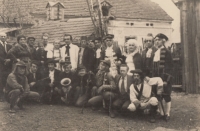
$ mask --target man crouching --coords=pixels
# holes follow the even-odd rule
[[[150,114],[151,118],[150,121],[151,123],[155,123],[155,120],[156,112],[158,104],[158,100],[157,98],[162,98],[160,97],[163,91],[163,82],[161,78],[160,77],[156,77],[152,78],[146,77],[144,79],[144,77],[141,70],[137,69],[130,72],[133,73],[133,83],[130,87],[130,97],[131,103],[128,107],[129,110],[135,112],[133,111],[140,110],[144,110],[144,113],[146,109],[150,109]],[[156,85],[157,87],[157,93],[158,97],[156,98],[157,97],[152,96],[152,85]]]
[[[7,79],[7,82],[5,90],[5,95],[7,100],[10,104],[10,108],[9,112],[11,113],[15,113],[16,111],[14,109],[15,103],[21,109],[23,109],[23,102],[25,98],[29,98],[37,100],[39,99],[39,94],[35,92],[31,91],[30,90],[30,89],[27,78],[25,74],[26,74],[26,66],[24,62],[20,61],[18,63],[17,61],[15,68],[12,73],[10,73]]]

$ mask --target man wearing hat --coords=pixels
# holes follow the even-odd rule
[[[28,75],[27,74],[28,83],[30,87],[31,92],[32,91],[39,92],[37,93],[41,94],[41,87],[42,89],[41,82],[43,81],[38,81],[42,78],[39,72],[38,73],[38,68],[39,62],[34,60],[32,60],[30,66],[30,71]]]
[[[154,46],[154,39],[153,35],[149,33],[145,38],[144,41],[144,43],[146,47],[142,52],[142,56],[143,66],[144,66],[143,68],[144,70],[148,70],[151,71],[147,74],[145,75],[149,75],[147,76],[152,77],[152,71],[153,59],[155,51],[157,50]]]
[[[61,61],[65,61],[66,56],[67,57],[70,57],[70,61],[72,66],[72,70],[75,70],[77,68],[78,62],[79,47],[76,45],[72,44],[72,36],[69,34],[64,34],[64,35],[63,39],[66,45],[61,48]]]
[[[101,42],[101,38],[100,37],[96,37],[94,40],[95,47],[96,51],[95,58],[95,72],[96,72],[98,67],[100,63],[100,59],[101,60],[105,59],[101,56],[103,56],[103,53],[105,49],[103,49],[103,46]]]
[[[39,99],[39,94],[35,92],[31,91],[30,92],[30,87],[28,83],[28,81],[26,75],[26,64],[22,61],[18,61],[20,62],[17,62],[15,67],[12,73],[10,73],[7,79],[7,82],[5,90],[5,95],[7,99],[7,100],[10,104],[10,108],[9,112],[13,113],[15,112],[14,107],[17,102],[17,106],[21,109],[23,109],[23,101],[27,98],[31,98],[37,100]]]
[[[13,65],[13,69],[16,63],[17,62],[21,61],[25,62],[27,66],[26,69],[27,67],[27,71],[26,73],[30,72],[29,71],[30,66],[29,68],[29,66],[31,57],[31,53],[26,42],[26,37],[23,35],[21,35],[17,37],[17,41],[18,43],[9,50],[8,53],[9,57],[14,61]]]
[[[43,79],[45,79],[47,80],[44,80],[44,88],[45,88],[43,92],[42,97],[43,102],[48,103],[56,104],[60,102],[60,97],[58,91],[59,81],[60,83],[59,78],[60,71],[56,69],[55,70],[56,65],[56,61],[53,59],[49,59],[48,58],[47,63],[48,68],[44,74],[45,74]],[[45,78],[50,78],[48,79]]]
[[[153,77],[161,77],[164,83],[164,91],[163,95],[164,101],[166,106],[164,106],[165,108],[165,112],[162,111],[160,106],[160,111],[161,117],[165,119],[165,120],[169,120],[170,118],[171,100],[171,91],[172,85],[171,80],[172,76],[173,62],[172,57],[170,52],[165,46],[165,42],[168,41],[168,37],[165,35],[161,33],[160,33],[156,35],[154,41],[155,39],[155,46],[157,50],[155,53],[153,60]],[[165,115],[167,116],[164,116]]]
[[[31,56],[32,57],[30,58],[35,60],[36,58],[36,49],[34,47],[35,42],[35,38],[33,37],[28,37],[27,40],[27,44],[30,51]]]
[[[104,58],[105,60],[105,58],[115,60],[115,61],[120,59],[122,56],[120,48],[116,45],[117,44],[113,42],[114,35],[110,34],[107,34],[104,39],[104,43],[105,42],[107,47],[106,48],[103,56]]]
[[[150,122],[154,123],[155,121],[156,112],[158,104],[158,99],[154,96],[150,95],[152,94],[152,86],[155,85],[157,89],[157,95],[161,95],[163,91],[163,82],[161,78],[159,77],[150,78],[148,77],[144,77],[142,71],[139,69],[135,69],[137,70],[132,70],[131,73],[133,73],[133,83],[130,87],[130,97],[131,103],[128,107],[128,111],[129,110],[133,112],[137,110],[141,110],[145,112],[147,112],[148,108],[149,109],[151,110],[149,111],[151,116]]]
[[[110,60],[102,60],[99,66],[99,70],[96,75],[95,77],[95,81],[96,81],[95,85],[92,89],[92,98],[88,101],[89,105],[91,105],[93,109],[95,109],[101,107],[103,103],[103,107],[108,109],[109,105],[112,105],[112,100],[114,100],[115,99],[117,95],[113,92],[116,90],[116,85],[114,79],[110,73],[109,74],[109,69],[111,65]],[[113,113],[111,112],[109,112],[109,114],[112,118]],[[113,111],[111,110],[110,110],[108,111]]]
[[[81,38],[80,45],[79,54],[78,61],[78,65],[82,64],[83,65],[85,66],[88,71],[93,71],[94,69],[94,57],[95,57],[93,52],[94,52],[93,50],[88,47],[87,38],[86,36],[82,36]]]
[[[9,58],[7,54],[8,52],[12,47],[11,45],[7,44],[6,39],[7,41],[7,37],[6,33],[2,32],[0,32],[0,73],[1,71],[0,76],[0,101],[3,101],[3,88],[5,87],[6,83],[7,76],[8,76],[11,71],[12,67],[12,62],[10,58]]]
[[[74,97],[75,103],[76,106],[80,107],[87,103],[87,102],[90,97],[91,91],[91,89],[94,85],[95,84],[93,73],[89,72],[87,74],[86,69],[86,67],[82,65],[79,65],[77,69],[77,73],[75,77],[76,78],[74,84],[75,89],[75,93]]]

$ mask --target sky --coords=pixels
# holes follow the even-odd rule
[[[174,43],[180,43],[181,39],[180,41],[181,37],[180,39],[180,11],[172,1],[173,0],[150,0],[160,5],[161,9],[162,7],[164,11],[175,20],[172,23],[173,32],[172,33],[172,38],[171,42]]]

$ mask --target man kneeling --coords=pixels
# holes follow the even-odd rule
[[[159,96],[162,94],[163,90],[163,82],[161,78],[160,77],[156,77],[152,78],[146,77],[144,79],[144,77],[141,70],[137,69],[130,72],[133,73],[133,83],[130,87],[130,97],[131,103],[128,107],[129,110],[135,112],[133,111],[139,110],[143,110],[150,109],[150,113],[151,117],[150,122],[154,123],[155,121],[156,112],[158,104],[158,99],[156,97],[152,96],[152,85],[156,85],[157,87],[157,95]]]
[[[15,68],[12,73],[10,73],[7,79],[7,82],[5,91],[5,95],[7,99],[7,100],[10,104],[10,108],[9,112],[11,113],[15,113],[14,107],[16,103],[20,109],[23,109],[23,101],[27,98],[36,99],[34,100],[39,100],[39,94],[35,92],[31,91],[30,90],[30,89],[27,78],[25,74],[26,74],[26,66],[24,62],[21,61],[17,63],[16,64]]]

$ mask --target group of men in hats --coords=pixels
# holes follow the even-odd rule
[[[35,37],[29,37],[26,42],[26,36],[19,36],[15,45],[11,46],[6,43],[6,33],[0,33],[0,54],[0,68],[3,72],[0,77],[1,91],[1,95],[3,92],[3,87],[6,87],[4,92],[6,100],[10,103],[10,112],[15,112],[14,106],[17,105],[21,110],[23,107],[23,102],[29,100],[34,100],[41,103],[50,104],[61,104],[72,105],[80,107],[90,106],[93,110],[97,110],[103,107],[103,108],[107,110],[110,117],[114,118],[118,114],[127,114],[127,112],[142,112],[151,116],[150,122],[155,122],[155,118],[158,111],[160,114],[160,118],[167,120],[170,118],[171,98],[171,78],[172,60],[170,52],[165,48],[165,42],[169,39],[163,34],[159,34],[154,37],[151,35],[147,35],[145,39],[145,48],[142,53],[138,53],[137,44],[137,39],[132,39],[128,40],[126,47],[127,52],[122,52],[118,44],[113,41],[114,35],[110,34],[106,35],[104,39],[91,37],[82,36],[80,39],[80,43],[76,45],[72,43],[72,36],[69,34],[63,34],[63,41],[55,40],[53,44],[48,43],[49,34],[44,33],[42,37],[42,41],[36,46]]]

